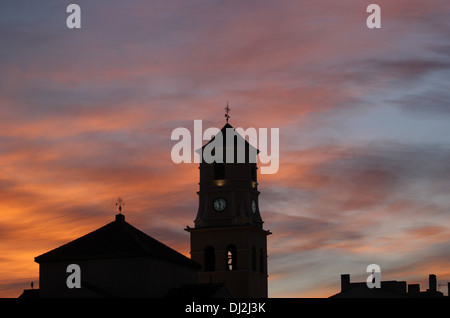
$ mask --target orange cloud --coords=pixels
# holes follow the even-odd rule
[[[440,89],[441,79],[431,75],[448,72],[447,35],[443,32],[450,4],[426,4],[414,1],[379,1],[383,11],[383,28],[376,33],[365,28],[365,4],[308,1],[296,2],[265,2],[254,6],[246,2],[188,4],[184,1],[137,2],[124,7],[89,5],[90,18],[88,31],[68,36],[53,25],[48,16],[55,9],[43,4],[34,17],[23,16],[6,4],[4,9],[12,18],[8,25],[0,24],[5,29],[0,63],[3,77],[0,81],[0,200],[3,210],[0,222],[0,296],[15,297],[39,276],[33,257],[85,234],[111,221],[116,213],[115,200],[119,195],[126,200],[125,213],[130,223],[189,256],[189,238],[182,228],[192,224],[197,208],[198,170],[196,165],[174,165],[170,159],[170,132],[177,127],[192,128],[193,119],[204,119],[204,127],[224,125],[223,108],[229,99],[231,107],[231,122],[235,127],[280,128],[280,169],[276,175],[259,175],[260,203],[265,225],[273,231],[269,243],[271,297],[322,297],[335,293],[340,280],[332,261],[340,260],[339,266],[359,267],[370,258],[386,263],[394,279],[425,277],[430,270],[449,280],[448,261],[440,255],[448,255],[448,151],[439,145],[446,142],[447,129],[424,145],[413,142],[418,134],[428,135],[429,122],[420,122],[399,140],[361,139],[359,133],[372,134],[367,126],[355,131],[345,125],[358,121],[374,108],[407,105],[436,96],[448,101],[446,88]],[[401,113],[392,128],[387,124],[392,118],[368,118],[379,125],[379,130],[400,129],[407,114]],[[39,19],[42,30],[29,29],[29,18]],[[425,99],[421,91],[431,83],[436,91]]]

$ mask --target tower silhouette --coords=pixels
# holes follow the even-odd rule
[[[190,234],[192,260],[202,265],[202,269],[198,274],[198,283],[224,283],[233,297],[268,297],[267,237],[271,233],[263,229],[263,223],[258,202],[259,191],[258,190],[256,157],[259,151],[251,145],[229,125],[228,121],[220,131],[222,140],[216,135],[205,145],[196,151],[201,155],[200,168],[200,179],[198,195],[199,199],[198,212],[194,222],[195,228],[185,228]],[[215,161],[208,163],[204,158],[205,150],[210,143],[221,140],[223,143],[216,143],[212,152],[217,154],[221,152],[221,156],[216,157]],[[238,160],[240,152],[245,153],[245,160]],[[227,158],[234,158],[231,163]]]

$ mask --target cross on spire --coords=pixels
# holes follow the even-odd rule
[[[225,116],[227,124],[229,120],[229,117],[230,119],[229,113],[231,110],[229,107],[228,102],[227,100],[227,105],[225,109],[226,112]]]
[[[122,199],[122,198],[119,197],[117,200],[116,204],[119,208],[119,214],[121,214],[122,208],[123,204],[124,206],[125,204]]]

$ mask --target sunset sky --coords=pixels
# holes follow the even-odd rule
[[[428,274],[436,274],[439,284],[450,280],[450,2],[445,0],[371,0],[203,0],[63,1],[1,0],[0,13],[0,297],[16,297],[33,282],[39,288],[39,267],[33,258],[115,220],[117,197],[122,197],[127,222],[189,257],[189,234],[182,229],[192,226],[197,212],[198,164],[173,164],[170,155],[175,142],[170,139],[172,131],[179,126],[193,131],[194,120],[203,119],[203,128],[224,126],[224,108],[229,100],[231,123],[234,127],[280,128],[280,166],[277,174],[259,176],[259,205],[265,228],[274,233],[268,237],[269,271],[269,297],[327,297],[340,291],[340,274],[349,273],[352,281],[365,281],[367,264],[380,264],[382,280],[402,280],[428,288]],[[73,2],[81,6],[81,29],[66,28],[66,6]],[[371,3],[380,4],[382,29],[368,29],[366,7]],[[439,288],[447,295],[447,286]]]

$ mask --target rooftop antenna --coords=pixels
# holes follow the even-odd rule
[[[119,207],[119,214],[121,214],[123,204],[124,206],[125,204],[122,199],[122,198],[119,197],[117,200],[116,205],[117,206]]]
[[[229,113],[231,110],[229,107],[228,101],[227,100],[227,105],[225,109],[226,113],[225,116],[227,124],[229,120],[229,117],[230,119]]]

